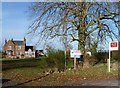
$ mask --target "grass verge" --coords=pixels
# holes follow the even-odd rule
[[[21,68],[17,68],[3,71],[3,77],[5,77],[18,82],[19,83],[24,83],[25,86],[30,86],[28,85],[35,86],[60,86],[76,84],[76,85],[81,83],[82,81],[87,80],[106,80],[111,79],[118,78],[118,69],[112,69],[111,67],[111,72],[109,73],[107,69],[107,64],[100,64],[96,65],[92,67],[86,69],[80,68],[79,68],[76,70],[71,70],[67,69],[65,72],[61,73],[54,73],[44,78],[31,81],[31,82],[26,83],[25,82],[29,80],[30,80],[41,77],[41,76],[45,75],[44,70],[46,70],[46,68],[42,69],[41,69],[38,67]],[[116,62],[115,64],[117,64]]]

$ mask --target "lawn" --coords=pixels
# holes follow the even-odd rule
[[[42,69],[38,67],[30,67],[18,68],[6,70],[3,71],[3,77],[8,78],[15,81],[19,83],[21,83],[26,86],[55,86],[72,85],[72,84],[77,85],[81,83],[85,80],[106,80],[111,79],[118,78],[118,69],[111,68],[111,71],[110,74],[107,70],[107,64],[98,64],[94,66],[86,69],[79,68],[76,70],[72,69],[68,69],[64,72],[60,73],[56,72],[52,74],[45,76],[47,77],[42,77],[46,75],[46,72],[44,71],[48,70],[46,68]],[[117,63],[115,62],[115,64],[119,64]],[[54,69],[53,67],[52,69]],[[30,80],[32,81],[29,81]]]
[[[16,69],[20,68],[29,67],[35,67],[39,66],[41,68],[45,67],[46,65],[44,58],[40,59],[42,58],[36,58],[22,59],[5,59],[7,58],[1,60],[2,62],[2,70]]]

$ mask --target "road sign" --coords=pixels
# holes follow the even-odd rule
[[[110,52],[114,50],[118,50],[119,44],[119,42],[117,41],[115,42],[109,42],[109,53],[108,66],[108,70],[110,73],[110,63],[111,53]]]
[[[114,50],[118,50],[119,43],[118,45],[119,42],[117,41],[115,42],[110,42],[109,45],[109,50],[112,50],[110,51]]]
[[[80,50],[70,50],[70,57],[73,58],[74,58],[74,69],[76,69],[76,58],[80,58],[81,52]]]
[[[70,57],[73,58],[80,58],[81,52],[80,50],[70,50]]]

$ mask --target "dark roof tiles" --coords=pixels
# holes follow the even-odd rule
[[[26,46],[25,49],[25,51],[28,51],[30,48],[32,51],[36,49],[35,48],[34,46]]]
[[[14,41],[12,42],[16,45],[24,45],[25,44],[24,41]]]

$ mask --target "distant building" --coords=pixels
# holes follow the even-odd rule
[[[44,56],[44,54],[43,50],[36,50],[36,57],[40,57]]]
[[[36,57],[35,53],[36,53],[35,47],[33,46],[26,46],[25,49],[25,57],[29,57],[27,58],[32,57]]]
[[[6,54],[6,58],[29,58],[27,57],[31,58],[34,57],[35,59],[35,53],[36,51],[34,46],[26,46],[26,40],[25,37],[23,41],[17,40],[19,41],[15,41],[12,39],[7,41],[6,39],[5,41],[4,50]]]

